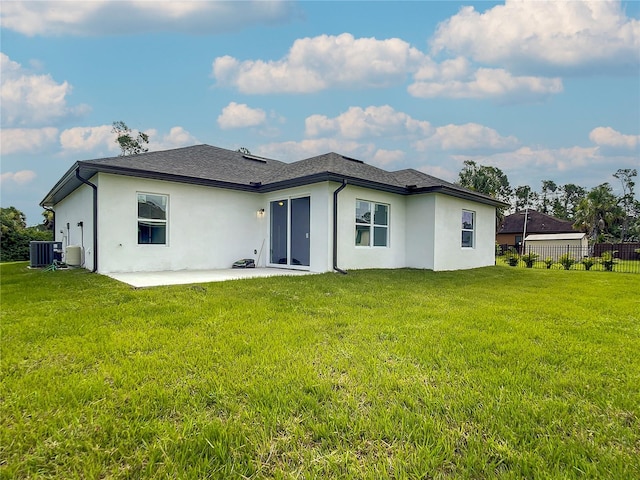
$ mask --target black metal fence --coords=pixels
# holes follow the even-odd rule
[[[604,271],[631,273],[640,273],[640,248],[631,250],[625,249],[621,255],[621,249],[615,249],[619,245],[611,244],[606,245],[602,244],[589,246],[577,245],[532,245],[525,245],[523,254],[518,253],[514,247],[500,248],[497,254],[497,262],[502,262],[514,267],[575,270]]]

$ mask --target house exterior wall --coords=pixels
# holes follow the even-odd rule
[[[338,267],[342,269],[394,268],[401,268],[405,266],[406,226],[406,204],[404,196],[348,185],[345,189],[340,192],[338,198]],[[363,247],[355,245],[355,232],[356,200],[363,200],[389,205],[389,212],[388,247]],[[332,192],[341,185],[334,183],[330,189]],[[332,215],[327,223],[332,224]]]
[[[326,272],[332,270],[332,224],[326,220],[332,217],[332,191],[328,182],[324,182],[306,186],[281,190],[263,195],[261,208],[265,208],[265,215],[263,219],[262,234],[265,240],[264,251],[258,266],[267,266],[271,250],[271,241],[269,228],[270,222],[270,202],[281,200],[289,200],[293,198],[310,197],[310,263],[308,270],[312,272]],[[277,267],[280,265],[272,265]]]
[[[267,228],[263,218],[258,218],[258,209],[263,207],[262,197],[257,194],[171,182],[130,177],[100,173],[98,193],[99,251],[99,273],[115,272],[219,269],[230,268],[233,262],[241,258],[257,258],[253,251],[259,251]],[[138,244],[137,197],[139,193],[168,195],[168,210],[167,245]]]
[[[269,265],[270,239],[270,201],[310,196],[310,272],[333,271],[333,193],[341,184],[334,182],[324,182],[263,194],[101,173],[90,180],[98,186],[98,269],[99,273],[145,271],[218,269],[229,268],[236,259],[253,257],[260,268]],[[493,265],[495,261],[495,208],[474,202],[438,194],[429,194],[406,196],[348,185],[338,195],[338,267],[342,269],[391,268],[421,268],[437,270],[450,270]],[[70,224],[69,236],[72,244],[80,243],[78,222],[83,221],[83,242],[85,249],[85,268],[93,267],[92,189],[85,184],[55,206],[57,229],[66,229],[66,222]],[[138,244],[138,193],[168,195],[167,243],[163,245]],[[389,205],[388,245],[384,247],[362,247],[355,244],[355,213],[357,199]],[[463,209],[475,212],[475,240],[473,248],[462,248],[461,243],[461,217]],[[58,230],[56,240],[70,244]],[[257,213],[264,208],[263,216]]]
[[[55,240],[62,242],[63,250],[66,251],[66,247],[70,245],[77,245],[82,247],[82,266],[88,269],[93,269],[94,256],[93,247],[93,189],[87,185],[82,185],[54,207],[55,215],[56,231],[54,235]],[[98,183],[98,179],[94,177],[89,180],[96,185]],[[66,262],[66,253],[62,260]],[[82,222],[82,228],[77,224]]]
[[[495,264],[495,207],[440,194],[435,194],[435,206],[434,265],[433,270],[452,270],[476,268]],[[463,209],[475,212],[475,236],[473,248],[461,247],[461,218]]]
[[[516,240],[516,236],[522,237],[522,232],[518,234],[510,233],[504,233],[496,235],[496,242],[500,245],[516,246],[517,244]]]
[[[407,219],[406,223],[407,227],[406,240],[406,267],[422,269],[434,269],[435,260],[434,255],[436,195],[432,194],[410,196],[406,198],[407,210]]]

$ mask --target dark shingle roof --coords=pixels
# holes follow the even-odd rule
[[[141,172],[163,174],[229,183],[242,184],[247,184],[260,181],[278,166],[286,164],[277,160],[268,159],[207,145],[197,145],[195,146],[157,152],[151,152],[134,155],[113,157],[79,162],[83,166],[95,166],[100,170],[106,167],[112,169],[136,170]]]
[[[81,184],[75,174],[77,170],[86,179],[98,172],[118,174],[260,192],[264,192],[324,181],[337,181],[402,194],[426,193],[432,190],[497,206],[504,206],[501,202],[485,195],[479,194],[412,169],[390,172],[333,152],[290,163],[255,156],[207,145],[198,145],[171,150],[75,162],[72,167],[54,187],[40,204],[49,206],[58,202]]]
[[[452,189],[457,189],[463,191],[471,191],[469,190],[454,184],[413,169],[407,169],[393,172],[394,177],[404,186],[414,186],[414,188],[424,188],[440,186],[445,186]],[[478,194],[476,191],[472,193]]]
[[[533,210],[528,210],[527,215],[527,232],[532,234],[537,233],[541,234],[546,233],[570,233],[575,231],[571,222],[559,219],[549,215]],[[525,211],[520,211],[505,217],[498,230],[497,234],[522,233],[524,229],[524,225]]]
[[[355,178],[359,178],[382,183],[394,184],[395,180],[392,175],[388,172],[373,166],[364,163],[358,160],[349,158],[333,152],[286,164],[276,171],[269,177],[265,183],[279,182],[303,177],[307,177],[328,172],[343,176]]]

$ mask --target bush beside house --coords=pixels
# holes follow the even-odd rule
[[[30,251],[29,242],[38,240],[41,241],[48,241],[53,239],[53,234],[46,222],[40,225],[31,227],[26,227],[26,219],[25,214],[13,207],[0,208],[0,261],[6,262],[11,261],[22,261],[29,260]]]

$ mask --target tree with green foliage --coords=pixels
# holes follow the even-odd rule
[[[526,208],[534,208],[537,202],[538,198],[538,194],[528,185],[518,186],[513,190],[512,201],[511,203],[515,211],[520,211]]]
[[[632,220],[637,214],[638,207],[636,206],[637,202],[634,197],[634,189],[635,183],[633,180],[637,175],[637,169],[619,169],[612,175],[621,182],[623,194],[620,198],[620,204],[624,213],[624,217],[621,228],[620,240],[623,242],[627,240],[630,220]]]
[[[633,200],[631,213],[627,216],[628,224],[626,234],[626,241],[635,242],[640,242],[640,201]]]
[[[581,200],[586,196],[587,192],[583,187],[573,184],[566,184],[559,187],[557,200],[554,204],[553,209],[553,216],[566,220],[573,220],[575,216],[577,208]]]
[[[618,203],[618,199],[613,193],[612,186],[608,183],[605,183],[593,188],[580,202],[577,207],[574,227],[589,234],[590,239],[594,242],[599,242],[613,239],[616,235],[616,230],[619,226],[624,216],[624,212]]]
[[[138,132],[137,136],[134,139],[132,130],[122,121],[115,121],[113,124],[112,132],[117,135],[116,141],[119,145],[121,149],[121,153],[120,156],[132,155],[147,152],[148,149],[145,145],[149,144],[149,139],[148,135],[142,132]]]
[[[0,261],[19,261],[28,260],[30,255],[29,242],[33,240],[52,240],[52,230],[44,231],[39,226],[33,227],[26,227],[26,215],[11,205],[9,208],[0,208]]]
[[[43,210],[42,215],[43,219],[42,224],[38,225],[38,228],[43,231],[53,231],[54,225],[54,212],[50,210]]]
[[[495,167],[479,165],[471,160],[466,160],[462,169],[459,173],[458,184],[463,187],[495,198],[508,203],[511,193],[511,188],[507,176],[499,168]],[[505,208],[496,208],[496,228],[505,216]]]
[[[540,211],[545,214],[551,214],[556,197],[555,195],[558,188],[557,184],[551,180],[543,180],[540,198]]]
[[[481,193],[488,195],[503,201],[508,202],[511,194],[511,189],[508,178],[501,169],[496,167],[479,165],[474,161],[470,160],[466,160],[462,169],[459,173],[458,184],[463,187]]]

